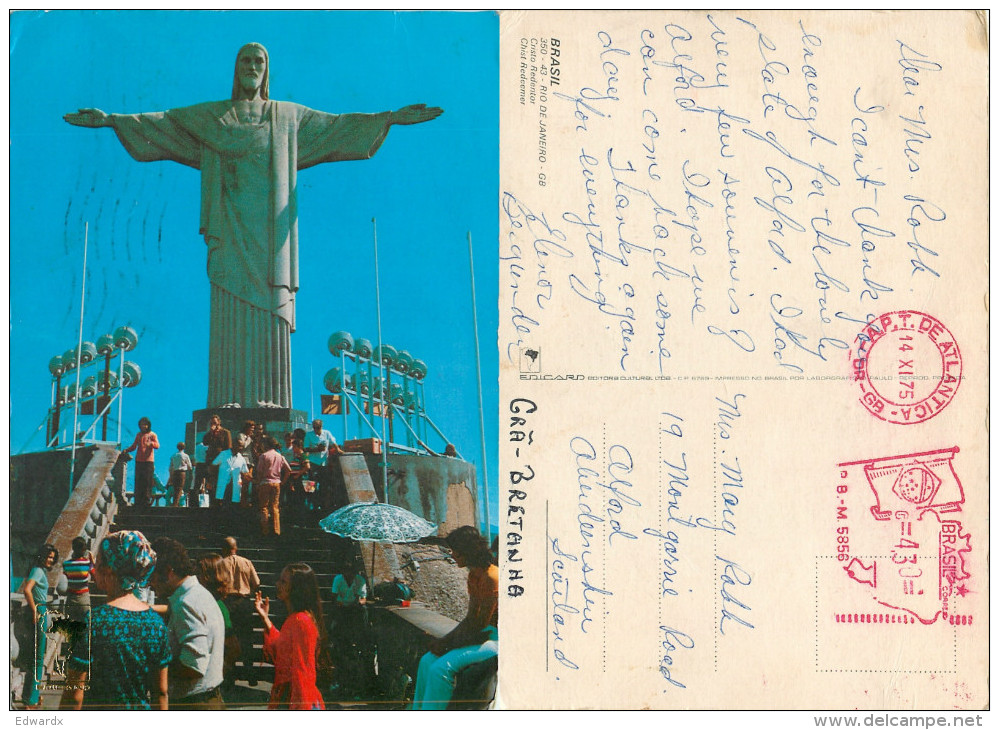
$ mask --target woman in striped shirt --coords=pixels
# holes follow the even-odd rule
[[[87,549],[87,541],[83,536],[77,536],[72,542],[72,556],[63,562],[63,572],[67,581],[67,588],[66,611],[71,620],[88,622],[91,605],[90,598],[89,585],[94,568],[94,560],[92,555]]]

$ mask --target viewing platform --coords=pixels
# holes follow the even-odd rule
[[[94,552],[106,533],[124,529],[141,531],[150,541],[163,536],[182,542],[193,560],[221,550],[224,537],[236,537],[239,554],[253,562],[261,581],[261,592],[271,599],[271,618],[278,627],[285,618],[284,604],[276,599],[275,582],[285,564],[303,561],[312,567],[317,577],[328,632],[332,614],[332,577],[360,557],[372,585],[401,578],[415,594],[409,607],[371,602],[365,608],[365,629],[356,642],[357,653],[349,667],[334,667],[332,681],[322,689],[328,709],[402,709],[411,698],[418,662],[431,639],[449,633],[467,609],[466,574],[440,546],[440,537],[461,524],[474,523],[474,492],[470,489],[466,500],[454,500],[455,489],[467,489],[462,483],[448,484],[448,474],[460,472],[464,463],[451,458],[404,456],[409,464],[392,469],[388,492],[413,512],[434,515],[440,535],[408,544],[358,542],[328,534],[316,525],[328,512],[316,510],[304,521],[307,526],[283,526],[281,536],[261,537],[255,508],[233,506],[226,509],[179,507],[135,507],[120,503],[128,468],[113,446],[100,445],[78,450],[75,486],[60,511],[41,512],[55,523],[45,532],[40,519],[17,524],[12,514],[12,567],[14,575],[25,570],[26,562],[38,545],[49,541],[67,558],[73,537],[84,535]],[[30,513],[32,506],[52,505],[67,488],[69,463],[65,452],[53,451],[12,457],[12,495],[22,494],[21,503],[12,496],[12,504]],[[262,658],[262,623],[255,628],[250,671],[237,670],[235,685],[224,692],[228,709],[260,709],[267,706],[274,668]],[[377,454],[348,453],[331,459],[330,470],[342,483],[349,502],[374,501],[386,495],[372,480],[369,463],[383,457]],[[453,701],[456,707],[487,706],[495,685],[495,666],[470,673]],[[50,687],[42,692],[43,709],[57,709],[61,693],[59,667],[69,651],[66,642],[50,638],[45,667]],[[24,599],[12,584],[12,615]],[[50,573],[50,585],[58,587],[62,578],[59,565]],[[19,697],[20,677],[12,669],[12,697]],[[104,602],[104,596],[93,593],[94,606]],[[412,491],[403,488],[409,478],[415,479]],[[49,604],[58,611],[61,595]],[[22,487],[30,478],[36,491]],[[426,485],[430,474],[436,485]]]

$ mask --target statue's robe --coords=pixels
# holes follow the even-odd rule
[[[236,402],[245,407],[256,407],[260,401],[291,408],[290,335],[295,329],[295,294],[299,286],[296,188],[298,171],[320,163],[371,158],[383,142],[389,127],[389,113],[333,115],[287,102],[264,101],[261,123],[240,123],[231,101],[205,103],[162,112],[131,115],[112,115],[112,125],[125,149],[138,161],[172,160],[202,171],[200,229],[208,248],[207,268],[211,286],[208,408]]]

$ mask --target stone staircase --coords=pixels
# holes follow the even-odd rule
[[[330,535],[315,526],[321,513],[314,512],[309,527],[293,527],[284,522],[280,538],[261,538],[256,510],[237,508],[232,514],[211,509],[180,507],[137,507],[125,505],[99,513],[98,529],[79,529],[96,540],[109,531],[127,529],[140,531],[151,541],[159,537],[171,537],[184,545],[193,561],[211,552],[224,554],[223,539],[228,536],[237,538],[239,554],[253,562],[261,581],[261,590],[270,600],[271,621],[280,628],[287,614],[283,603],[277,599],[275,585],[282,568],[292,562],[307,562],[316,572],[327,628],[332,614],[331,578],[359,557],[375,583],[400,574],[419,585],[422,580],[432,603],[442,596],[448,606],[458,599],[450,593],[464,591],[464,574],[450,575],[455,569],[444,555],[428,558],[418,555],[424,566],[422,578],[414,559],[401,566],[396,548],[389,543],[356,542]],[[405,706],[406,681],[416,675],[416,664],[431,637],[443,635],[457,622],[415,603],[411,608],[388,607],[369,613],[372,633],[378,636],[376,685],[369,699],[354,699],[345,685],[327,695],[327,709],[383,709]],[[262,621],[257,624],[250,656],[254,663],[249,672],[239,663],[235,688],[225,694],[227,709],[262,709],[268,702],[274,670],[262,657]],[[348,502],[365,502],[378,500],[363,454],[344,454],[333,465],[335,477],[342,480]],[[46,709],[55,709],[58,704],[58,692],[42,693]],[[95,606],[105,601],[92,583],[92,600]],[[436,590],[442,586],[452,586],[452,592]],[[93,513],[79,514],[93,521]],[[343,675],[338,673],[334,681],[343,682]]]
[[[170,537],[183,544],[194,561],[212,552],[223,554],[222,540],[230,535],[238,541],[238,554],[252,561],[260,577],[262,594],[270,598],[271,619],[279,628],[286,617],[285,605],[276,598],[275,584],[283,567],[289,563],[304,562],[311,566],[316,574],[326,622],[329,621],[332,598],[330,590],[333,576],[340,571],[356,549],[350,541],[327,534],[318,528],[283,527],[280,538],[261,538],[255,510],[239,510],[231,520],[219,515],[215,510],[166,507],[141,509],[124,507],[119,511],[112,530],[139,530],[151,541],[158,537]],[[273,665],[264,662],[261,651],[263,629],[261,621],[254,631],[255,639],[251,655],[254,666],[251,674],[239,676],[239,680],[252,680],[269,683],[273,680]]]

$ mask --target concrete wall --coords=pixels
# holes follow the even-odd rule
[[[10,488],[9,495],[10,517],[11,556],[13,576],[24,577],[35,553],[42,545],[70,497],[70,467],[72,456],[71,451],[57,450],[16,455],[10,458]],[[96,447],[77,448],[73,484],[77,484],[96,452]]]
[[[368,612],[378,647],[379,681],[386,703],[378,709],[393,709],[405,707],[412,701],[420,659],[426,650],[430,639],[444,636],[456,626],[457,622],[417,605],[410,607],[379,607]],[[469,666],[457,675],[454,695],[447,709],[484,709],[492,701],[495,690],[496,670],[494,662]]]
[[[440,531],[440,536],[444,536],[456,527],[463,525],[478,525],[477,512],[477,490],[476,471],[474,465],[458,459],[440,456],[423,456],[403,454],[388,454],[388,496],[386,501],[383,480],[383,454],[364,454],[373,483],[380,499],[404,508],[435,524],[444,523]]]
[[[415,605],[409,608],[393,607],[379,607],[369,610],[369,619],[378,644],[379,660],[379,684],[388,704],[385,709],[402,708],[411,698],[417,675],[419,660],[426,651],[430,640],[445,635],[456,626],[457,622],[420,606]]]

